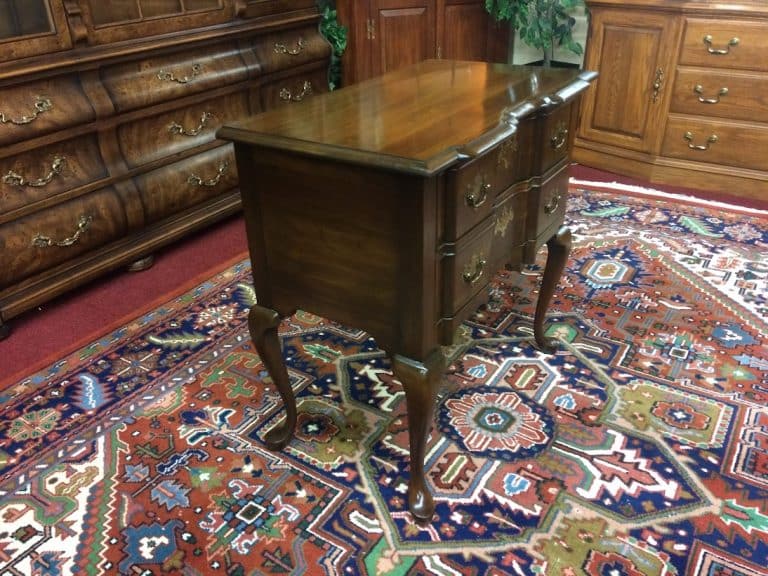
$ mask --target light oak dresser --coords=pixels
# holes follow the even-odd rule
[[[768,19],[768,4],[763,0],[744,0],[733,2],[698,0],[588,0],[591,22],[584,67],[600,71],[600,78],[586,95],[573,158],[580,163],[653,182],[724,193],[736,199],[747,198],[768,202]]]
[[[131,0],[116,2],[97,0],[8,0],[0,17],[0,334],[8,332],[7,320],[99,275],[124,265],[147,266],[157,248],[239,210],[238,177],[231,145],[215,138],[220,125],[273,107],[295,105],[326,89],[330,47],[318,32],[319,16],[314,0]]]

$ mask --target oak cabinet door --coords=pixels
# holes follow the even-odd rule
[[[587,140],[645,153],[656,153],[661,143],[670,94],[675,53],[680,29],[680,21],[667,13],[653,12],[636,12],[629,10],[595,9],[591,15],[591,30],[584,67],[589,70],[597,70],[600,75],[595,84],[591,86],[585,98],[579,136]]]

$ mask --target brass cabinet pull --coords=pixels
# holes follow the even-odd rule
[[[721,88],[718,92],[717,97],[713,98],[707,98],[703,97],[704,89],[702,85],[697,84],[694,88],[694,93],[698,95],[698,99],[701,103],[710,104],[716,104],[720,102],[721,98],[729,93],[729,89],[726,87]]]
[[[569,131],[563,122],[558,124],[556,133],[552,136],[550,140],[550,144],[553,150],[559,150],[567,143]]]
[[[48,184],[58,175],[60,175],[66,163],[66,158],[62,156],[55,156],[52,162],[50,171],[43,177],[33,180],[28,180],[23,176],[12,170],[3,176],[3,182],[8,185],[20,187],[22,186],[31,187],[42,187]]]
[[[274,52],[278,54],[285,54],[294,56],[300,54],[303,50],[305,46],[305,42],[303,38],[299,37],[295,45],[295,48],[288,48],[285,44],[279,43],[274,43]]]
[[[195,128],[185,128],[177,122],[172,122],[168,127],[168,132],[175,135],[192,136],[198,136],[206,126],[209,119],[213,117],[213,114],[205,111],[201,116],[199,125]]]
[[[710,135],[707,139],[707,143],[704,145],[697,145],[693,144],[694,136],[692,132],[688,131],[684,134],[684,138],[688,143],[688,148],[694,150],[700,150],[704,151],[709,149],[711,144],[718,142],[718,136],[714,134]]]
[[[474,284],[479,281],[483,274],[486,261],[481,253],[472,256],[472,260],[465,266],[462,277],[465,282],[469,284]]]
[[[227,171],[229,167],[228,162],[221,162],[218,167],[216,175],[208,180],[204,179],[194,174],[190,175],[187,180],[189,184],[196,186],[209,187],[215,187],[220,181],[223,176]]]
[[[181,84],[186,84],[202,73],[202,64],[194,64],[191,68],[190,75],[186,75],[182,77],[176,77],[173,72],[168,72],[162,69],[157,73],[157,77],[159,80],[175,82]]]
[[[376,24],[375,20],[371,18],[366,20],[366,38],[369,40],[376,40]]]
[[[659,67],[656,71],[654,82],[652,86],[653,90],[652,100],[654,103],[658,101],[660,96],[660,93],[664,83],[664,73],[663,69]]]
[[[51,100],[47,98],[38,96],[33,106],[35,110],[29,115],[25,114],[18,118],[9,118],[0,110],[0,123],[5,124],[23,125],[31,123],[40,115],[51,110],[53,107]]]
[[[54,247],[68,247],[74,245],[89,228],[93,220],[92,216],[81,215],[78,220],[77,224],[77,228],[73,235],[62,240],[55,240],[50,237],[38,234],[33,238],[32,243],[33,246],[39,248]]]
[[[468,186],[469,190],[465,193],[465,201],[468,206],[474,209],[481,207],[487,201],[488,193],[492,188],[491,184],[485,183],[485,177],[483,176],[476,190],[472,191],[471,186]]]
[[[544,207],[544,212],[548,215],[554,213],[557,209],[559,205],[561,198],[561,193],[556,193]]]
[[[282,88],[279,93],[280,99],[287,102],[300,102],[307,96],[312,94],[313,90],[311,82],[306,79],[301,86],[301,90],[295,94],[288,88]]]
[[[740,39],[738,37],[734,37],[729,40],[726,48],[718,49],[712,47],[713,37],[709,34],[703,37],[703,41],[707,48],[708,53],[715,55],[725,55],[729,53],[731,48],[736,46],[740,43]]]

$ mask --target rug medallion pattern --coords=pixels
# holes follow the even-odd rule
[[[531,322],[542,262],[520,273],[502,273],[492,281],[490,302],[462,327],[455,346],[445,351],[450,363],[427,450],[426,469],[436,503],[436,519],[430,526],[415,525],[407,511],[408,429],[403,390],[392,374],[390,363],[369,335],[301,311],[285,321],[281,329],[287,366],[300,408],[296,437],[281,454],[267,451],[261,438],[284,417],[278,396],[249,340],[245,319],[254,298],[247,260],[4,391],[0,403],[0,572],[3,576],[122,575],[247,576],[265,574],[488,575],[638,575],[745,576],[768,573],[768,219],[681,203],[573,188],[567,218],[576,238],[568,267],[550,310],[548,333],[562,344],[553,356],[533,348]]]

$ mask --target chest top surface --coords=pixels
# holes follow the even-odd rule
[[[475,156],[515,132],[517,121],[543,108],[555,106],[569,100],[585,89],[595,74],[571,69],[551,69],[471,62],[429,60],[314,98],[300,105],[260,114],[222,128],[218,133],[221,138],[332,159],[385,167],[405,172],[429,175],[443,169],[462,157]]]

